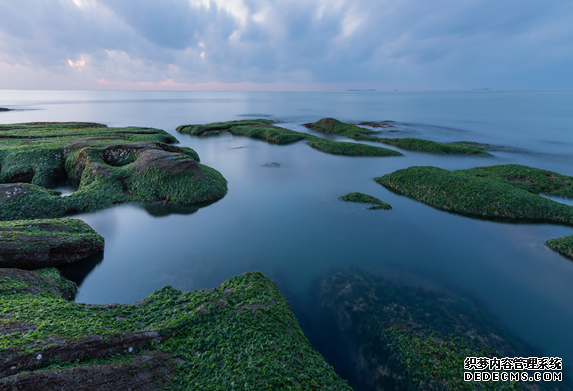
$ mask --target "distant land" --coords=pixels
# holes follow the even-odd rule
[[[0,111],[10,111],[10,109],[6,108],[0,107]]]
[[[472,90],[477,91],[488,91],[492,89],[488,88],[475,88]]]
[[[355,92],[359,91],[362,92],[367,92],[378,91],[375,89],[369,89],[365,90],[361,89],[349,89],[346,91]]]

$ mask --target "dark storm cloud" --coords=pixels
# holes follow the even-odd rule
[[[491,0],[436,0],[431,2],[420,0],[317,0],[313,1],[291,0],[62,0],[58,1],[26,0],[12,1],[0,0],[0,62],[25,66],[36,70],[73,77],[123,82],[172,80],[182,83],[214,81],[227,82],[270,82],[274,81],[307,82],[365,81],[374,82],[402,81],[458,83],[522,83],[524,88],[543,88],[543,83],[563,83],[570,89],[573,85],[569,70],[573,64],[573,28],[569,21],[573,13],[571,1],[557,0],[550,2],[518,0],[495,1]]]

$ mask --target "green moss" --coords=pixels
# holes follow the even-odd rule
[[[290,306],[268,278],[258,272],[248,272],[240,276],[233,277],[214,289],[183,292],[167,287],[155,292],[136,305],[94,306],[69,302],[52,294],[22,294],[15,288],[1,291],[0,322],[20,322],[36,324],[36,328],[26,332],[0,336],[0,352],[17,352],[33,356],[42,351],[43,357],[39,369],[55,369],[94,363],[91,357],[80,357],[71,362],[54,362],[49,355],[49,345],[53,341],[80,340],[87,336],[100,336],[125,335],[138,330],[156,330],[167,339],[160,343],[151,343],[142,349],[164,351],[180,362],[175,368],[176,376],[169,385],[174,389],[201,389],[208,390],[231,389],[350,389],[316,351],[311,347],[290,310]],[[107,362],[125,360],[125,355],[103,357]]]
[[[509,165],[503,166],[482,167],[468,170],[449,171],[434,167],[412,167],[394,172],[375,179],[376,182],[399,193],[439,209],[461,214],[491,219],[514,220],[546,222],[573,225],[573,207],[549,200],[534,193],[539,189],[544,189],[554,194],[569,194],[569,190],[559,186],[560,178],[548,178],[556,183],[553,187],[543,187],[544,185],[536,183],[527,184],[503,177],[500,173],[511,173],[524,176],[544,171],[524,166]]]
[[[340,198],[341,200],[351,202],[369,203],[374,204],[367,209],[391,209],[392,207],[388,204],[382,201],[377,198],[363,193],[357,192],[353,192],[345,195]]]
[[[357,138],[361,136],[373,135],[380,132],[374,131],[356,126],[351,124],[345,123],[332,118],[324,118],[320,120],[309,124],[305,124],[306,127],[313,130],[321,132],[341,135],[350,138]],[[372,139],[366,137],[366,140],[371,141],[375,141],[378,139],[372,136]]]
[[[71,213],[92,211],[125,202],[160,203],[170,205],[187,206],[217,200],[226,194],[226,180],[216,171],[199,163],[199,157],[195,151],[186,147],[181,148],[169,145],[178,141],[165,131],[151,128],[108,128],[104,125],[79,123],[39,123],[6,125],[1,126],[4,145],[0,146],[0,181],[7,183],[32,183],[25,185],[0,185],[5,192],[5,196],[0,196],[0,220],[48,217],[59,217]],[[43,188],[67,180],[78,187],[78,191],[67,197],[59,197],[59,193]]]
[[[272,121],[266,120],[245,120],[243,121],[235,121],[202,125],[182,125],[177,128],[177,131],[197,136],[206,136],[217,135],[224,131],[227,131],[234,135],[243,136],[266,141],[273,144],[288,144],[302,140],[309,140],[308,145],[313,148],[329,154],[352,156],[398,156],[402,155],[401,153],[390,149],[356,143],[338,142],[326,140],[309,134],[298,132],[282,128],[272,125]],[[367,133],[372,132],[362,128],[358,128]],[[374,138],[375,142],[379,139]]]
[[[565,256],[569,258],[573,259],[573,236],[568,236],[560,238],[554,239],[546,241],[547,246]]]
[[[476,146],[463,144],[448,144],[415,138],[382,138],[373,136],[381,132],[369,130],[350,124],[345,123],[332,118],[324,118],[314,123],[305,124],[306,127],[313,130],[328,133],[337,134],[360,141],[373,141],[395,146],[403,149],[420,151],[439,154],[462,154],[492,156]]]
[[[6,221],[0,222],[0,243],[7,244],[13,244],[17,246],[21,246],[21,251],[32,251],[36,248],[27,248],[28,244],[27,238],[40,237],[50,240],[51,237],[56,238],[62,242],[76,242],[85,241],[103,246],[104,242],[103,238],[87,224],[81,220],[73,219],[39,219],[35,220],[28,220]],[[35,242],[32,246],[42,245],[41,243]]]
[[[220,134],[222,132],[227,131],[234,135],[243,136],[266,141],[275,144],[289,144],[300,140],[310,138],[306,134],[279,127],[272,125],[272,120],[253,120],[233,121],[220,123],[216,123],[204,125],[182,125],[176,128],[178,132],[199,136],[212,136]]]
[[[401,156],[401,153],[390,149],[357,143],[341,142],[332,141],[320,139],[321,140],[311,141],[306,143],[313,148],[330,154],[352,156]]]
[[[379,138],[379,141],[385,144],[392,145],[396,147],[405,149],[439,154],[450,154],[473,155],[491,156],[492,155],[480,149],[470,145],[441,143],[433,141],[415,138]]]

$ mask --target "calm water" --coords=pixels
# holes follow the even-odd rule
[[[502,92],[488,91],[420,93],[231,93],[0,91],[0,106],[19,110],[0,113],[0,123],[43,121],[92,121],[114,126],[148,126],[164,129],[198,152],[203,163],[220,171],[227,178],[229,191],[223,199],[192,214],[157,215],[137,206],[124,206],[79,216],[106,238],[104,257],[94,258],[73,273],[81,283],[76,301],[91,303],[127,303],[140,300],[154,290],[169,285],[182,290],[212,287],[247,270],[259,270],[271,277],[293,305],[299,319],[306,318],[303,305],[310,282],[333,267],[351,267],[382,272],[402,280],[423,281],[425,285],[463,292],[481,304],[503,325],[545,355],[562,357],[570,374],[573,363],[573,262],[544,247],[545,240],[573,234],[572,227],[552,225],[510,224],[471,219],[443,212],[390,192],[371,179],[412,165],[431,165],[453,170],[495,164],[519,163],[573,175],[573,92]],[[344,121],[395,120],[403,135],[443,141],[475,141],[503,145],[519,152],[494,152],[494,158],[440,156],[404,151],[405,157],[363,158],[332,156],[311,149],[302,142],[284,147],[227,134],[204,139],[175,133],[176,125],[263,117],[283,121],[282,126],[305,132],[301,124],[332,116]],[[365,192],[393,205],[392,211],[369,211],[364,205],[341,202],[337,198],[351,191]],[[309,339],[313,341],[312,325],[303,325]],[[281,167],[262,167],[273,162]]]

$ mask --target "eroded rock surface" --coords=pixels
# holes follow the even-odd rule
[[[104,247],[104,239],[85,223],[81,220],[69,219],[52,220],[46,219],[44,220],[23,220],[12,222],[0,222],[0,268],[16,268],[28,270],[60,266],[65,264],[72,263],[103,251]]]

